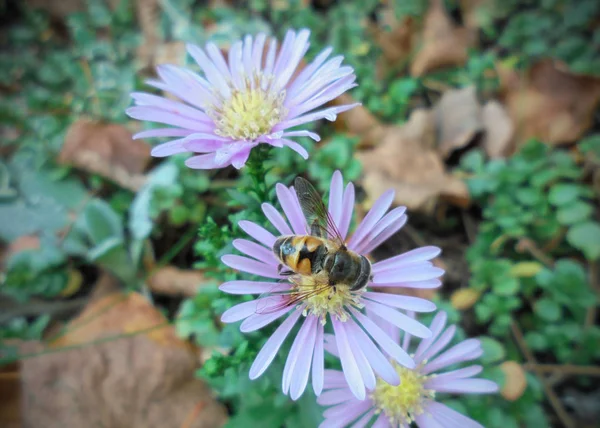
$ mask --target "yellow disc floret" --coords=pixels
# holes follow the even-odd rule
[[[350,292],[350,287],[343,285],[325,287],[316,285],[311,276],[303,276],[296,285],[295,296],[308,296],[303,299],[304,306],[303,315],[313,315],[321,318],[321,323],[325,324],[327,314],[343,322],[347,321],[349,317],[347,307],[363,308],[360,302],[361,291]]]
[[[214,132],[218,135],[238,140],[252,141],[263,135],[270,133],[273,127],[283,119],[288,112],[283,105],[285,98],[285,90],[277,91],[270,84],[263,88],[260,83],[261,77],[256,75],[252,82],[247,81],[243,89],[231,88],[231,96],[222,100],[222,104],[219,108],[214,107],[207,110],[207,114],[214,120],[217,126]]]
[[[376,387],[371,396],[371,398],[378,413],[383,411],[389,419],[392,424],[401,423],[409,425],[413,421],[415,417],[423,413],[423,400],[434,398],[435,392],[424,388],[423,384],[430,376],[423,375],[416,369],[411,370],[392,362],[400,378],[400,384],[395,387],[382,380],[378,379]]]

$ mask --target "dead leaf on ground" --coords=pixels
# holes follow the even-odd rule
[[[199,271],[193,270],[186,270],[171,266],[165,266],[154,272],[149,278],[147,282],[149,289],[156,293],[171,295],[192,297],[196,295],[200,286],[207,282],[207,278]]]
[[[411,65],[411,74],[416,77],[421,76],[431,71],[441,68],[453,66],[460,66],[466,63],[468,56],[467,49],[474,45],[474,33],[469,29],[457,26],[453,23],[446,10],[442,0],[432,0],[424,20],[424,27],[420,49],[416,54]]]
[[[134,293],[127,295],[118,293],[90,303],[83,313],[66,326],[67,333],[50,344],[47,350],[52,352],[22,360],[23,416],[25,426],[64,427],[100,426],[121,427],[178,427],[182,426],[211,428],[222,426],[226,420],[225,408],[215,401],[206,385],[194,377],[197,361],[196,351],[187,343],[178,338],[164,316],[141,295]],[[42,345],[38,345],[38,350],[43,350]]]
[[[503,105],[497,101],[493,100],[486,103],[481,110],[481,115],[483,124],[485,131],[481,143],[488,156],[493,159],[509,156],[514,150],[513,138],[514,134],[514,124]]]
[[[453,307],[458,310],[467,310],[471,308],[479,299],[481,295],[480,291],[470,288],[462,288],[453,292],[450,299]]]
[[[71,125],[66,135],[64,144],[58,158],[59,163],[66,164],[71,164],[86,171],[100,175],[115,182],[125,188],[136,191],[145,183],[146,178],[142,173],[150,160],[150,146],[142,140],[133,140],[130,132],[121,125],[101,123],[85,119],[80,119]]]
[[[445,166],[438,153],[434,150],[436,134],[433,112],[422,110],[415,110],[406,124],[402,126],[390,127],[380,143],[374,150],[356,153],[363,165],[364,173],[363,185],[370,199],[374,200],[390,188],[395,189],[395,204],[406,206],[410,209],[431,213],[439,197],[444,197],[461,206],[467,206],[469,202],[468,190],[464,182],[446,172]]]
[[[535,138],[552,145],[575,142],[590,128],[593,122],[593,116],[600,100],[600,78],[577,75],[561,70],[549,59],[537,63],[526,73],[520,76],[516,71],[502,66],[498,69],[501,85],[501,95],[509,115],[515,124],[516,142],[517,148],[531,138]]]
[[[18,428],[22,426],[21,410],[21,389],[19,369],[18,364],[10,364],[0,368],[0,426],[7,428]]]
[[[394,14],[393,8],[387,7],[382,13],[384,27],[389,27],[389,29],[385,29],[375,24],[370,25],[370,31],[375,42],[382,49],[382,54],[378,61],[376,66],[378,78],[383,78],[391,70],[401,70],[408,61],[410,57],[417,38],[417,22],[411,17],[404,17],[401,21],[397,20]]]
[[[437,123],[437,131],[438,137],[437,146],[438,150],[443,158],[447,158],[453,151],[464,147],[474,140],[476,135],[483,130],[483,125],[480,105],[477,98],[476,89],[473,85],[460,89],[454,89],[446,91],[434,109],[435,118]]]
[[[343,131],[343,128],[347,129],[349,133],[356,135],[360,137],[360,147],[372,147],[378,144],[387,132],[387,127],[380,122],[366,107],[361,105],[339,115],[340,120],[334,121],[334,125],[338,131]],[[340,105],[351,104],[357,102],[348,94],[343,94],[331,102],[334,105]]]
[[[514,361],[506,361],[499,366],[505,375],[505,382],[500,392],[505,399],[509,401],[514,401],[522,396],[527,386],[527,382],[525,372],[522,366],[518,363]]]

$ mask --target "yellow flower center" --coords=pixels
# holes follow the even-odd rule
[[[207,114],[214,120],[217,126],[215,132],[218,135],[238,140],[254,140],[262,135],[269,134],[274,126],[278,123],[288,114],[283,105],[285,98],[285,90],[279,91],[272,88],[272,77],[264,90],[261,85],[262,77],[257,74],[252,81],[246,79],[245,87],[241,90],[231,87],[231,95],[228,99],[224,99],[220,108],[207,109]]]
[[[378,413],[383,411],[389,419],[391,424],[403,423],[409,426],[415,417],[423,413],[423,401],[426,399],[433,399],[436,391],[424,389],[423,383],[431,376],[422,375],[417,369],[410,370],[393,362],[395,368],[400,378],[400,384],[397,386],[393,386],[378,378],[376,387],[371,396],[371,398]]]
[[[349,317],[346,307],[351,306],[361,309],[363,306],[360,302],[360,297],[363,291],[351,292],[349,287],[341,285],[334,287],[326,287],[321,291],[315,292],[316,286],[312,277],[306,276],[301,278],[301,284],[297,284],[295,292],[291,294],[292,300],[294,297],[309,296],[303,299],[304,306],[303,315],[313,315],[320,318],[322,324],[326,324],[326,315],[334,316],[340,321],[345,322]]]

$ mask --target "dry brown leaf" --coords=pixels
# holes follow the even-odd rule
[[[21,389],[19,369],[17,364],[10,364],[0,368],[0,426],[7,428],[18,428],[22,426],[21,417]]]
[[[435,123],[433,113],[425,110],[415,110],[405,125],[397,127],[390,127],[379,145],[373,150],[356,153],[363,165],[364,173],[363,185],[370,199],[374,200],[390,188],[395,190],[395,204],[405,205],[410,209],[431,213],[439,196],[445,197],[462,206],[468,205],[469,197],[466,185],[459,179],[447,173],[439,154],[432,148],[435,144]]]
[[[192,297],[196,295],[200,286],[208,281],[201,272],[193,270],[186,270],[171,266],[166,266],[159,269],[150,276],[147,283],[149,288],[154,292],[161,294],[175,295]]]
[[[222,426],[226,420],[225,408],[216,402],[203,382],[194,378],[197,361],[196,351],[187,343],[178,338],[164,316],[141,295],[134,294],[116,294],[91,302],[81,315],[67,325],[65,335],[52,342],[49,347],[53,352],[25,359],[22,363],[23,415],[25,426],[64,427],[104,426],[111,427],[178,427],[182,426],[211,428]]]
[[[345,130],[352,134],[360,137],[360,147],[371,147],[377,145],[387,132],[387,128],[373,115],[363,106],[361,105],[339,115],[340,120],[334,121],[334,125],[339,132]],[[340,105],[351,104],[357,102],[348,94],[343,94],[331,102],[334,105]]]
[[[411,55],[416,39],[417,23],[412,17],[405,17],[400,21],[397,20],[394,14],[393,8],[389,7],[382,12],[384,26],[391,28],[391,30],[385,30],[374,24],[370,25],[370,31],[376,43],[382,50],[382,54],[377,63],[377,77],[382,78],[391,70],[401,70],[408,61]]]
[[[525,372],[522,366],[518,363],[514,361],[506,361],[499,366],[505,375],[505,382],[500,392],[505,399],[509,401],[514,401],[522,396],[527,386],[527,382]]]
[[[503,100],[509,115],[515,125],[517,147],[533,137],[549,144],[569,143],[578,140],[593,123],[593,116],[600,100],[600,78],[575,75],[559,69],[551,60],[544,60],[534,65],[525,75],[519,76],[516,71],[500,66],[499,71]]]
[[[411,74],[414,76],[421,76],[429,72],[443,67],[458,66],[465,64],[468,58],[468,54],[467,49],[472,46],[474,37],[470,29],[458,27],[454,24],[446,11],[442,0],[432,0],[424,20],[424,28],[420,50],[417,52],[411,65]]]
[[[437,148],[443,158],[447,158],[453,151],[468,145],[483,128],[480,105],[477,99],[476,89],[473,85],[460,89],[454,89],[446,91],[434,109],[435,118],[437,123],[437,131],[438,137]]]
[[[489,23],[493,15],[495,3],[493,0],[460,0],[461,13],[466,27],[476,29],[480,28],[485,24]]]
[[[133,140],[130,132],[121,125],[100,123],[85,119],[80,119],[70,126],[66,136],[64,144],[58,158],[60,163],[73,165],[89,172],[98,174],[115,182],[125,188],[137,191],[145,182],[146,178],[142,173],[150,160],[150,146],[142,140]]]
[[[485,104],[482,109],[481,113],[483,124],[485,131],[482,141],[482,146],[489,157],[493,159],[498,158],[502,158],[510,155],[513,151],[514,124],[503,105],[494,100]]]
[[[451,303],[454,308],[458,310],[466,310],[471,308],[479,299],[481,295],[480,291],[469,288],[462,288],[453,292],[451,296]]]

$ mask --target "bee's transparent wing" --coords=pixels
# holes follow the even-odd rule
[[[330,215],[328,210],[324,204],[321,197],[310,182],[301,177],[297,177],[294,182],[294,188],[297,194],[303,213],[306,217],[311,234],[315,234],[322,238],[330,239],[341,247],[345,246],[342,236]]]

